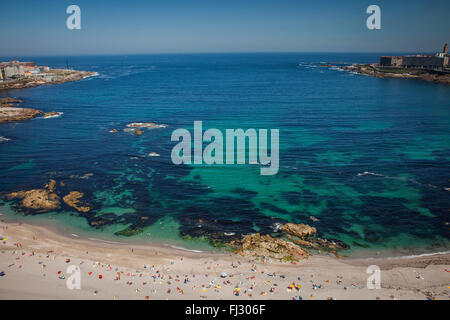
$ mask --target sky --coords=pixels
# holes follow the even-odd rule
[[[249,52],[439,52],[445,42],[450,42],[450,0],[388,0],[384,1],[366,0],[144,0],[70,0],[10,1],[0,0],[0,56],[73,55],[169,53]],[[70,30],[66,28],[67,7],[74,4],[81,8],[81,30]],[[366,27],[367,7],[374,4],[381,8],[381,30],[370,30]]]

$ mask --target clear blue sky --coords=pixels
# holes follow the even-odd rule
[[[450,0],[390,0],[382,1],[368,0],[173,0],[69,0],[12,1],[0,1],[0,56],[103,54],[221,52],[312,51],[331,52],[433,52],[441,49],[443,43],[450,40]],[[382,12],[382,30],[371,31],[366,28],[366,8],[372,4],[380,5]],[[66,25],[66,9],[71,3],[81,6],[82,30],[67,30]]]

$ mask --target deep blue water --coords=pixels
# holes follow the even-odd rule
[[[317,66],[323,63],[366,63],[378,61],[378,54],[220,54],[70,57],[69,62],[74,69],[96,71],[99,76],[76,82],[4,92],[0,94],[23,99],[22,106],[30,106],[45,111],[59,111],[64,113],[60,118],[40,119],[0,125],[0,135],[10,139],[0,143],[0,193],[40,187],[51,179],[65,183],[57,188],[61,196],[72,190],[83,192],[87,202],[93,206],[92,212],[80,214],[64,206],[61,211],[39,215],[39,219],[59,219],[63,224],[114,238],[114,232],[125,229],[139,231],[137,236],[149,241],[157,239],[179,241],[182,236],[186,245],[199,243],[189,238],[225,241],[231,232],[238,236],[252,232],[273,233],[273,224],[288,221],[315,225],[323,237],[342,240],[353,249],[436,251],[449,248],[449,233],[450,183],[450,87],[419,81],[372,78]],[[280,170],[276,176],[260,176],[259,165],[228,166],[174,166],[169,155],[175,143],[170,141],[171,132],[177,128],[191,129],[195,120],[202,120],[204,129],[267,128],[280,129]],[[148,130],[140,137],[122,130],[131,122],[153,122],[167,124],[167,128]],[[22,58],[53,67],[66,67],[66,57]],[[0,211],[9,212],[11,204],[20,216],[30,214],[22,211],[12,203],[6,203]],[[93,221],[103,221],[105,226],[101,228],[90,227]],[[161,157],[148,157],[149,152],[157,152]],[[78,178],[87,173],[94,173],[87,179]],[[310,216],[318,217],[319,222],[311,222]],[[108,131],[114,128],[120,132],[113,134]]]

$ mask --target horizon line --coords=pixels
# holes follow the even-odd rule
[[[164,52],[142,53],[91,53],[69,54],[46,54],[24,55],[17,54],[15,55],[4,55],[0,56],[0,58],[6,58],[11,59],[11,57],[73,57],[96,56],[116,56],[161,55],[204,55],[209,54],[213,55],[215,54],[219,55],[230,54],[315,54],[319,53],[322,54],[401,54],[409,53],[422,54],[431,54],[434,52],[423,52],[401,51],[228,51],[218,52],[212,51],[210,52]]]

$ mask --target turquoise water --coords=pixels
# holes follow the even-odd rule
[[[0,93],[22,99],[24,105],[47,111],[59,111],[65,113],[60,117],[0,125],[0,135],[12,140],[0,142],[0,193],[42,187],[50,179],[65,183],[56,190],[63,196],[73,190],[84,192],[86,201],[94,208],[90,213],[79,213],[66,206],[55,212],[43,214],[24,211],[13,202],[3,202],[0,211],[10,217],[44,222],[50,220],[75,232],[106,239],[166,242],[193,248],[205,247],[210,242],[225,242],[235,237],[254,232],[277,234],[273,231],[276,223],[290,222],[311,224],[317,227],[321,237],[342,240],[351,247],[350,252],[380,250],[425,252],[449,249],[449,234],[450,182],[450,87],[426,82],[370,78],[319,66],[323,62],[362,63],[377,61],[377,54],[298,54],[155,55],[76,57],[69,59],[72,68],[99,72],[99,76],[76,82]],[[192,130],[194,120],[203,120],[203,129],[267,128],[280,130],[280,170],[276,176],[261,176],[259,165],[173,165],[169,156],[175,143],[170,141],[171,132],[178,127]],[[140,136],[122,131],[129,122],[155,122],[169,125],[165,128],[147,130]],[[25,58],[52,67],[65,67],[65,58],[50,57]],[[124,230],[135,235],[127,237],[114,234]],[[319,218],[317,222],[310,221],[310,215]],[[159,157],[147,156],[152,152],[159,153]],[[92,226],[101,220],[102,226]],[[109,133],[115,127],[119,132]]]

